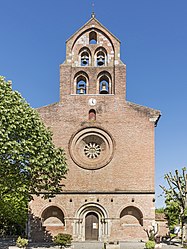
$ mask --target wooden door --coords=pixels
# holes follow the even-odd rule
[[[99,222],[98,215],[96,214],[97,213],[91,212],[87,214],[85,220],[85,239],[88,240],[98,240],[99,228]]]

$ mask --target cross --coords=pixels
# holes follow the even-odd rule
[[[94,6],[94,2],[92,2],[92,15],[91,15],[93,19],[95,17]]]

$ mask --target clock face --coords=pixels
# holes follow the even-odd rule
[[[90,98],[88,102],[89,104],[89,105],[93,106],[96,105],[96,99],[92,98]]]

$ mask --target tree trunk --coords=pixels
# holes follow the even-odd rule
[[[186,242],[185,235],[185,224],[183,220],[182,219],[181,226],[181,242],[183,247],[185,240]]]

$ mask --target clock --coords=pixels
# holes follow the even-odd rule
[[[96,105],[97,102],[96,99],[92,98],[90,98],[88,102],[89,105],[92,106]]]

